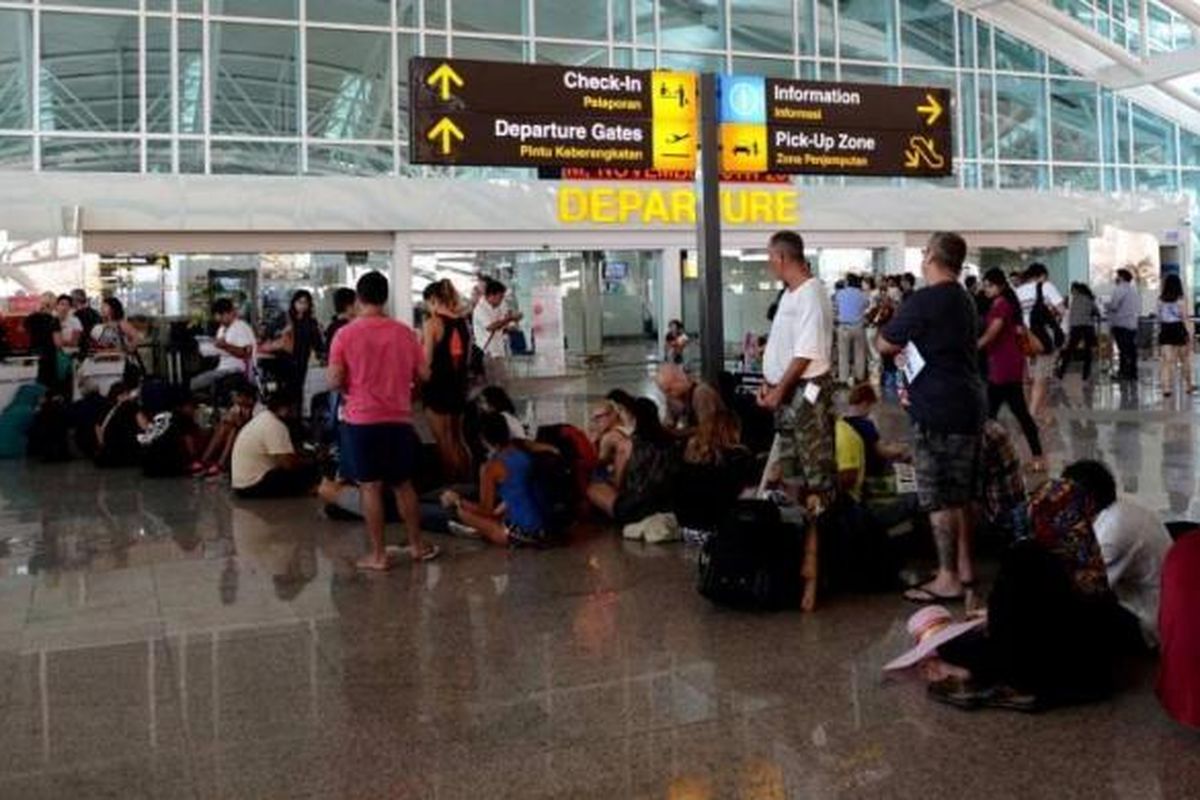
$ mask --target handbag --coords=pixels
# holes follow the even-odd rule
[[[1027,357],[1034,357],[1045,353],[1044,347],[1040,339],[1028,329],[1023,327],[1018,329],[1017,334],[1018,345],[1023,355]]]

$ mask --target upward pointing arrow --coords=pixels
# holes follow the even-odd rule
[[[433,71],[426,79],[426,84],[432,87],[439,83],[438,90],[439,96],[442,101],[448,101],[451,96],[451,86],[464,87],[464,82],[460,75],[447,63],[443,62],[440,66]]]
[[[442,117],[427,134],[427,139],[434,141],[440,138],[440,151],[442,155],[451,155],[453,140],[463,141],[465,137],[461,129],[447,117]]]
[[[941,116],[943,112],[943,107],[932,93],[927,93],[925,96],[926,103],[916,107],[917,113],[925,117],[926,126],[932,126]]]

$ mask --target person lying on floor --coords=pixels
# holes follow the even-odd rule
[[[633,434],[618,449],[613,465],[612,478],[593,482],[588,489],[588,496],[594,506],[619,524],[626,525],[638,522],[653,514],[670,511],[673,506],[674,481],[679,462],[672,438],[662,426],[657,405],[651,399],[642,397],[632,402]]]
[[[485,540],[502,546],[509,545],[543,546],[553,533],[547,517],[546,502],[535,473],[534,459],[524,443],[513,439],[508,423],[503,414],[493,412],[483,416],[480,421],[480,433],[489,453],[489,459],[481,468],[480,501],[469,501],[453,490],[443,493],[442,503],[454,516],[458,522],[475,530]]]
[[[292,497],[309,495],[318,481],[315,464],[302,458],[296,453],[286,421],[295,413],[296,399],[292,392],[281,391],[267,397],[266,408],[245,424],[237,435],[232,449],[231,466],[231,485],[236,495],[242,499]]]
[[[1105,464],[1091,460],[1080,460],[1066,467],[1062,476],[1079,485],[1088,496],[1090,518],[1103,555],[1109,583],[1116,595],[1122,609],[1120,630],[1114,632],[1122,649],[1139,650],[1157,647],[1159,639],[1158,630],[1159,599],[1163,564],[1173,541],[1165,525],[1156,513],[1127,496],[1118,496],[1115,479]]]
[[[252,419],[257,402],[257,389],[247,381],[239,380],[231,390],[231,407],[224,412],[215,428],[203,455],[190,467],[195,476],[216,477],[222,474],[229,462],[238,432]]]

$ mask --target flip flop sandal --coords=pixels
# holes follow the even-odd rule
[[[906,591],[903,595],[904,599],[909,602],[921,605],[928,605],[948,603],[956,603],[965,601],[965,594],[951,595],[940,595],[920,587],[915,587]]]
[[[433,560],[440,556],[442,550],[435,544],[429,544],[420,554],[410,552],[415,562],[428,562]]]
[[[968,682],[956,677],[950,677],[930,684],[927,688],[927,694],[933,700],[965,710],[975,710],[981,708],[989,692],[975,688]]]

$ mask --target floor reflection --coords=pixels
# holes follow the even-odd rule
[[[693,591],[694,555],[684,548],[626,544],[600,529],[584,532],[574,547],[543,552],[506,552],[451,538],[443,561],[382,576],[361,576],[352,567],[363,545],[358,526],[322,519],[312,501],[233,503],[224,487],[203,481],[153,481],[78,464],[47,466],[4,463],[0,465],[0,686],[7,724],[0,726],[0,796],[307,797],[630,797],[719,798],[982,796],[1191,797],[1200,779],[1196,740],[1169,725],[1155,706],[1149,671],[1112,704],[1033,717],[962,714],[930,704],[914,687],[882,682],[879,667],[903,646],[907,606],[890,596],[840,599],[812,617],[742,615],[714,610]],[[1083,457],[1101,457],[1116,468],[1122,487],[1172,519],[1194,515],[1197,432],[1192,418],[1111,383],[1085,387],[1068,378],[1046,436],[1052,468]],[[533,416],[580,418],[611,383],[582,379],[551,386],[530,406]],[[890,408],[879,422],[887,435],[905,433],[903,416]],[[624,367],[618,380],[649,382],[647,369]]]

